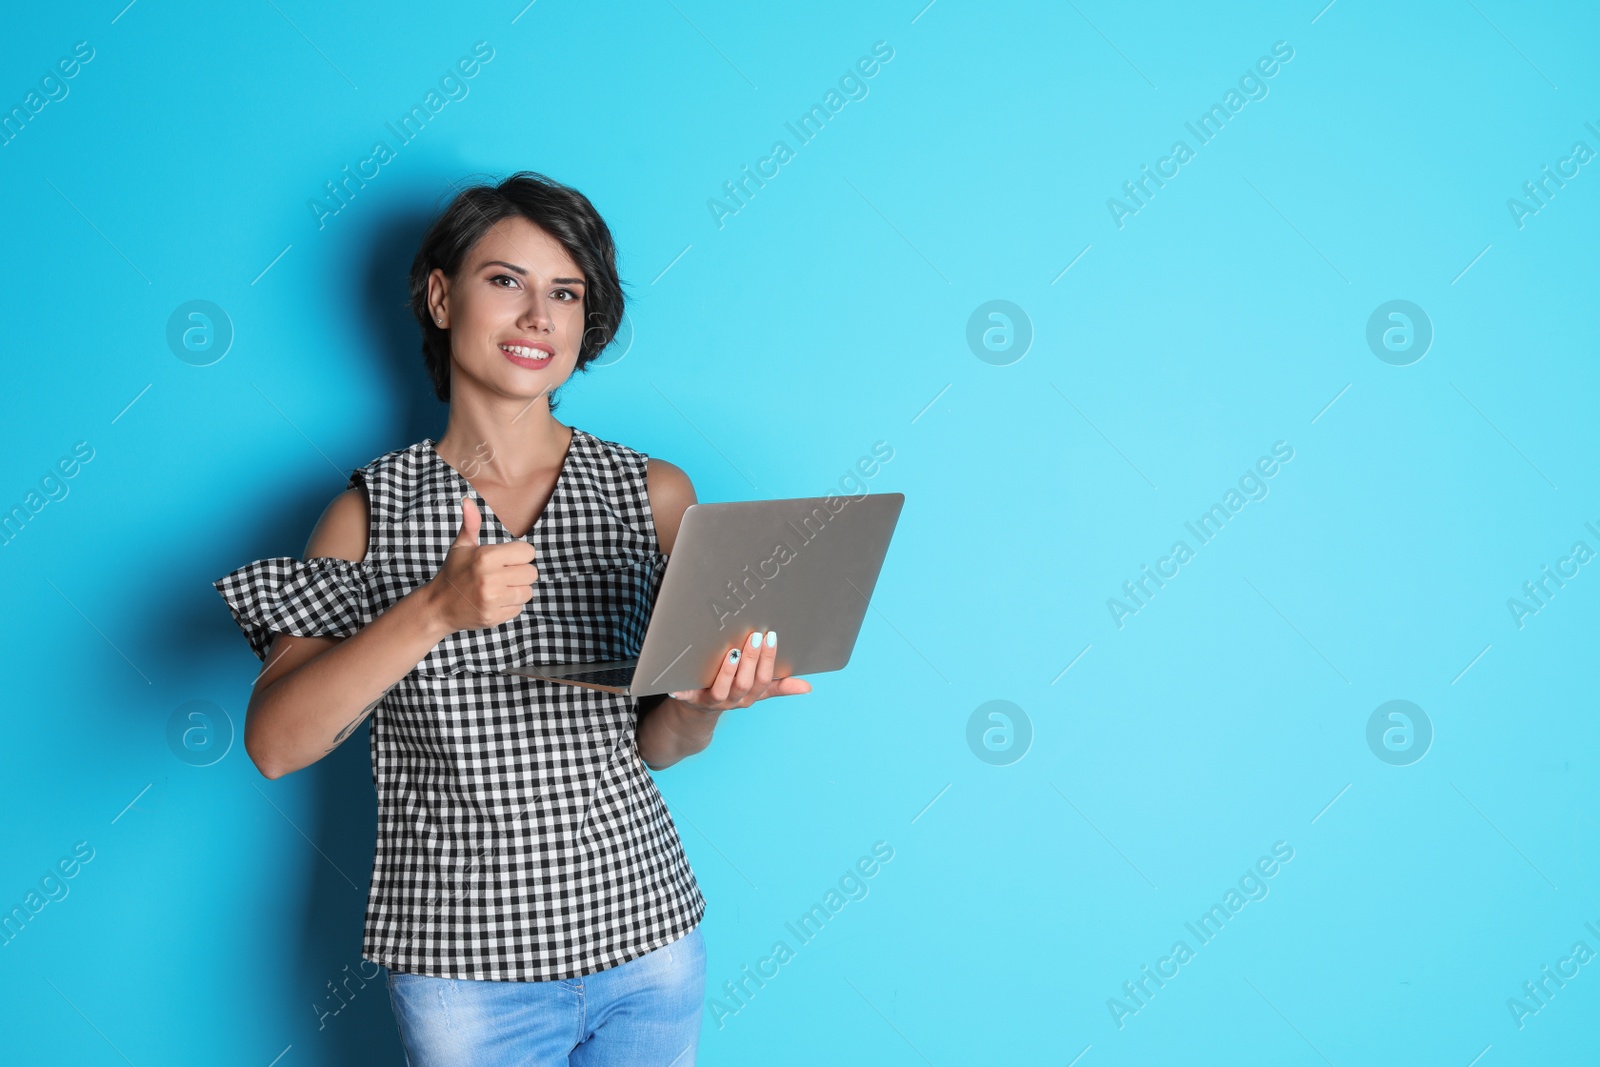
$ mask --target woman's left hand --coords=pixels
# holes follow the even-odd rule
[[[673,692],[668,695],[686,706],[705,712],[717,712],[749,706],[758,700],[778,696],[796,695],[811,692],[810,682],[795,677],[773,678],[776,655],[776,633],[756,631],[740,648],[732,649],[723,659],[721,668],[710,686],[701,690]]]

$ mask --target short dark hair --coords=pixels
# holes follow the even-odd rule
[[[615,245],[609,229],[590,201],[582,193],[534,171],[521,170],[497,184],[486,182],[465,187],[429,226],[409,271],[410,308],[422,331],[422,354],[439,401],[450,400],[450,332],[436,324],[428,308],[428,278],[436,267],[453,280],[463,264],[467,253],[495,223],[510,217],[524,217],[547,232],[564,247],[584,276],[585,329],[573,372],[581,372],[612,341],[622,321],[626,300],[617,270]],[[557,406],[552,394],[549,407]]]

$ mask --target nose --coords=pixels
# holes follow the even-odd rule
[[[543,298],[535,291],[530,290],[530,295],[528,303],[519,319],[519,327],[547,333],[553,332],[554,326],[552,313],[545,305]]]

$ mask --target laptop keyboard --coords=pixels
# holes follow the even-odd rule
[[[618,686],[627,686],[632,680],[635,673],[635,667],[626,667],[587,672],[571,673],[562,676],[568,680],[601,685]]]

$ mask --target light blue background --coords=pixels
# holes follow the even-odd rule
[[[256,664],[209,581],[254,558],[302,552],[312,523],[355,465],[442,430],[404,302],[404,275],[424,223],[468,177],[534,167],[587,192],[617,233],[636,337],[626,356],[566,389],[559,418],[680,464],[706,500],[819,493],[882,440],[895,452],[871,485],[908,501],[853,663],[814,691],[727,717],[711,749],[659,777],[708,900],[709,995],[761,958],[875,841],[895,858],[734,1016],[704,1021],[703,1064],[1579,1063],[1600,1035],[1600,963],[1589,963],[1519,1029],[1506,1002],[1600,927],[1595,647],[1600,568],[1589,564],[1519,629],[1506,602],[1581,539],[1597,550],[1595,297],[1600,171],[1593,162],[1519,229],[1506,202],[1600,125],[1596,12],[1580,3],[1006,4],[539,3],[327,5],[285,0],[230,6],[116,1],[8,14],[0,104],[9,110],[81,39],[95,56],[0,153],[10,435],[0,462],[0,505],[10,509],[80,440],[95,456],[0,552],[8,601],[0,907],[10,909],[80,840],[95,856],[0,953],[7,1062],[295,1065],[401,1061],[381,979],[317,1026],[330,983],[356,970],[375,812],[364,732],[320,764],[274,783],[260,778],[238,743],[215,765],[191,767],[167,745],[167,721],[186,701],[214,702],[239,730]],[[1279,440],[1295,458],[1121,630],[1106,605]],[[495,58],[321,230],[307,204],[481,39]],[[895,56],[720,230],[707,205],[881,39]],[[224,307],[237,335],[224,359],[200,368],[177,359],[163,338],[170,313],[193,298]],[[1367,316],[1391,298],[1424,307],[1436,336],[1421,362],[1392,367],[1366,346]],[[1420,762],[1394,767],[1367,747],[1367,717],[1391,698],[1419,704],[1436,734]],[[964,340],[970,314],[992,298],[1026,309],[1033,347],[1009,367],[980,361]],[[994,698],[1022,707],[1034,734],[1020,761],[993,767],[967,748],[968,716]],[[1184,930],[1280,840],[1295,854],[1208,946]],[[1295,54],[1209,145],[1184,130],[1280,40]],[[1181,137],[1196,157],[1119,230],[1105,203]],[[1106,1003],[1181,938],[1196,955],[1120,1029]]]

